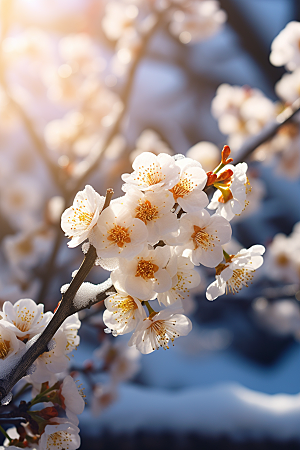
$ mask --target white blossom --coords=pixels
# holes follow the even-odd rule
[[[175,203],[172,195],[168,190],[164,190],[157,192],[147,191],[144,193],[136,188],[131,188],[122,199],[122,204],[126,209],[134,218],[139,219],[146,225],[148,232],[148,236],[147,240],[150,244],[154,244],[164,237],[165,235],[178,229],[178,221],[176,215],[170,211]]]
[[[287,236],[282,233],[279,233],[274,236],[273,240],[267,249],[264,269],[267,276],[272,279],[281,281],[285,283],[298,283],[300,279],[300,273],[299,271],[300,265],[299,256],[297,260],[297,254],[300,250],[299,237],[293,233],[289,236]]]
[[[167,241],[176,245],[176,240],[182,247],[182,249],[191,249],[191,261],[196,265],[202,264],[208,267],[214,267],[222,261],[223,255],[222,245],[229,242],[232,233],[230,223],[224,218],[216,214],[212,216],[205,210],[202,210],[197,213],[184,215],[180,220],[179,237],[175,236],[172,241]]]
[[[134,345],[142,354],[148,354],[161,347],[168,350],[170,344],[174,342],[175,338],[181,336],[185,336],[191,331],[192,327],[191,321],[183,314],[178,313],[178,310],[166,309],[158,313],[152,313],[148,318],[141,322],[133,334],[128,344],[128,345],[132,346]]]
[[[0,208],[2,212],[14,226],[19,229],[22,228],[30,228],[35,222],[33,219],[34,215],[40,210],[43,200],[43,191],[37,181],[28,176],[18,175],[12,182],[10,178],[6,184],[1,185],[0,198]]]
[[[78,330],[80,327],[81,323],[78,318],[78,314],[76,313],[67,318],[52,338],[54,346],[51,350],[40,355],[35,362],[36,370],[30,375],[30,379],[35,383],[42,383],[47,381],[51,384],[56,383],[56,378],[55,374],[60,373],[67,370],[70,358],[67,355],[75,349],[79,345],[80,339],[78,335]]]
[[[166,269],[172,278],[172,285],[171,289],[166,292],[157,295],[157,299],[160,304],[164,304],[166,307],[173,304],[179,300],[184,308],[184,301],[189,295],[189,291],[200,284],[200,275],[197,270],[194,269],[194,265],[189,258],[176,253],[173,249],[173,253],[166,267]]]
[[[80,244],[89,237],[91,231],[96,224],[104,204],[105,198],[97,193],[91,186],[87,185],[83,191],[79,191],[76,195],[72,206],[65,210],[61,218],[61,227],[66,236],[70,237],[71,239],[68,244],[69,247],[75,247]]]
[[[134,171],[130,174],[123,174],[121,178],[126,184],[121,187],[125,192],[133,186],[135,186],[144,191],[149,190],[170,189],[179,181],[180,175],[180,169],[176,166],[175,161],[170,155],[163,153],[158,155],[148,152],[144,152],[137,156],[132,165]]]
[[[271,48],[270,61],[273,65],[278,66],[285,65],[288,70],[292,71],[300,66],[300,50],[299,46],[300,34],[300,22],[290,21],[286,26],[275,38],[272,43]]]
[[[60,394],[63,398],[63,402],[65,407],[66,414],[69,420],[74,424],[78,426],[79,421],[76,415],[80,415],[83,411],[85,406],[85,403],[82,395],[78,389],[76,384],[72,377],[68,375],[64,380],[60,388]]]
[[[195,42],[200,41],[209,37],[217,32],[226,20],[227,14],[219,8],[219,2],[214,0],[204,0],[200,1],[190,0],[189,1],[179,2],[172,16],[170,26],[171,32],[179,37],[179,40],[183,43]]]
[[[106,298],[104,302],[106,309],[103,314],[103,320],[106,326],[113,331],[115,335],[125,334],[135,329],[138,323],[146,317],[145,311],[141,304],[141,301],[137,298],[131,296],[119,287],[116,294],[113,294]]]
[[[226,182],[215,184],[218,188],[215,192],[209,205],[208,204],[208,209],[216,209],[216,213],[222,216],[228,220],[231,220],[235,215],[240,214],[246,207],[248,203],[247,198],[247,193],[249,193],[250,189],[249,181],[246,174],[248,167],[246,163],[240,163],[235,166],[229,164],[219,171],[218,174],[219,175],[226,171],[230,170],[234,173],[228,178],[226,178]]]
[[[284,74],[280,80],[276,83],[275,88],[276,94],[284,101],[289,103],[293,103],[295,101],[299,98],[300,86],[300,67],[291,73]]]
[[[65,354],[66,355],[67,355],[77,348],[80,342],[80,338],[78,335],[78,331],[81,326],[81,323],[78,317],[78,313],[75,313],[67,318],[63,323],[60,328],[60,329],[64,334],[66,338],[66,345],[64,350]]]
[[[223,134],[228,135],[228,144],[233,152],[239,149],[242,144],[248,137],[258,133],[270,120],[275,119],[277,112],[277,106],[258,89],[252,89],[246,86],[232,86],[226,83],[219,86],[216,92],[216,95],[212,102],[211,110],[213,115],[218,121],[218,125],[220,130]]]
[[[174,201],[178,203],[184,211],[191,213],[198,211],[207,206],[208,202],[207,196],[203,191],[207,181],[207,176],[200,163],[189,158],[184,158],[176,160],[176,164],[180,169],[180,181],[170,190],[174,196]]]
[[[121,204],[114,202],[103,211],[98,220],[98,222],[90,236],[90,241],[97,251],[98,256],[102,258],[112,258],[116,257],[132,259],[136,255],[141,252],[147,241],[147,229],[143,221],[132,217],[125,207]]]
[[[221,155],[220,151],[216,145],[207,141],[203,141],[196,144],[189,149],[186,154],[187,157],[197,161],[200,163],[205,172],[212,171],[218,166],[220,159]]]
[[[3,325],[1,319],[0,326],[0,358],[2,361],[6,360],[17,353],[22,345],[23,348],[25,346],[17,339],[15,333],[11,330]]]
[[[51,419],[52,425],[46,425],[45,429],[41,436],[39,444],[39,450],[75,450],[79,448],[80,444],[79,429],[77,426],[65,419],[56,417],[57,418]]]
[[[134,259],[130,261],[120,258],[119,263],[119,268],[112,272],[111,277],[113,283],[118,290],[122,285],[128,294],[141,300],[148,300],[156,297],[157,293],[165,292],[171,288],[172,280],[165,267],[170,257],[170,248],[166,246],[164,247],[158,247],[155,249],[150,249],[146,248],[138,255]]]
[[[115,384],[124,381],[130,380],[138,371],[140,367],[139,363],[140,353],[133,347],[128,347],[127,343],[119,340],[115,341],[107,340],[94,352],[95,357],[101,360],[105,369],[109,373],[112,383]]]
[[[36,304],[32,299],[22,299],[13,304],[7,301],[3,305],[3,317],[2,324],[13,331],[20,340],[29,339],[42,332],[52,317],[52,313],[48,312],[44,313],[44,304]]]
[[[117,400],[118,396],[116,385],[115,383],[101,384],[97,383],[94,387],[93,392],[91,404],[91,411],[94,416],[98,416],[108,407]]]
[[[255,245],[248,249],[242,249],[238,254],[230,256],[230,261],[220,265],[216,270],[216,281],[209,285],[207,289],[206,296],[207,300],[213,300],[225,293],[230,293],[234,294],[239,292],[242,288],[244,286],[248,287],[248,283],[252,281],[255,270],[261,266],[263,262],[262,256],[266,249],[261,245]]]
[[[125,0],[121,1],[110,1],[106,6],[105,10],[105,14],[102,21],[102,26],[105,33],[108,38],[112,40],[117,40],[122,37],[123,34],[126,29],[133,26],[139,12],[137,5],[140,2],[136,1],[130,1]]]

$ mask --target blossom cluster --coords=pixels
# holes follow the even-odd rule
[[[220,84],[212,103],[212,114],[218,120],[219,130],[227,136],[227,140],[233,152],[239,149],[248,138],[258,133],[270,122],[274,121],[275,117],[299,98],[300,82],[300,53],[299,46],[300,22],[292,21],[284,28],[274,40],[271,47],[270,62],[276,66],[284,66],[289,72],[283,75],[281,79],[275,84],[275,89],[280,101],[274,102],[267,98],[260,90],[246,86],[232,86],[228,84]],[[261,145],[255,150],[254,157],[260,161],[269,161],[276,158],[278,172],[295,179],[300,173],[300,134],[299,119],[294,121],[284,125],[272,139]]]
[[[265,270],[267,277],[285,283],[294,283],[299,284],[300,282],[300,223],[299,222],[294,225],[292,233],[288,236],[282,233],[276,234],[268,247],[268,250],[266,254],[266,261]]]
[[[116,292],[106,298],[103,320],[108,329],[115,336],[133,332],[128,344],[147,354],[160,347],[167,348],[177,337],[188,334],[192,327],[190,320],[182,312],[190,290],[199,284],[200,277],[195,266],[203,266],[216,269],[216,280],[207,289],[207,299],[212,300],[228,291],[233,293],[237,292],[252,279],[254,271],[262,264],[263,246],[256,245],[235,255],[228,255],[221,247],[230,241],[232,232],[230,221],[247,207],[248,180],[246,163],[232,164],[229,147],[225,146],[222,152],[222,161],[214,172],[205,172],[199,162],[181,155],[171,156],[165,153],[155,154],[148,152],[140,153],[132,163],[133,172],[122,174],[124,195],[111,201],[110,205],[103,209],[105,199],[89,185],[75,196],[73,205],[62,214],[61,225],[66,235],[71,238],[68,245],[72,247],[79,245],[86,239],[95,247],[101,265],[108,261],[114,266],[110,277]],[[208,187],[214,187],[215,191],[210,201],[206,192]],[[154,300],[164,309],[154,311]]]
[[[78,425],[79,421],[77,415],[82,413],[85,405],[82,393],[71,376],[64,376],[62,381],[62,374],[65,374],[69,366],[69,355],[79,344],[78,330],[81,324],[77,313],[68,317],[61,326],[48,344],[48,350],[39,356],[32,367],[30,367],[24,380],[32,387],[32,400],[27,405],[26,413],[33,419],[23,427],[19,427],[17,432],[15,428],[8,430],[7,433],[11,440],[6,443],[11,448],[20,447],[24,448],[35,447],[41,450],[62,448],[62,442],[66,442],[64,448],[77,449],[80,444]],[[7,368],[17,365],[20,359],[39,336],[53,317],[53,312],[44,312],[44,305],[35,303],[32,299],[22,299],[13,304],[8,301],[3,304],[0,323],[0,348],[1,370],[2,376],[6,373]],[[41,409],[32,409],[35,404],[43,404]]]

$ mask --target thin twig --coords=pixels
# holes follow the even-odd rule
[[[74,186],[70,189],[69,193],[65,196],[66,204],[70,204],[76,194],[84,185],[86,181],[90,176],[100,165],[104,157],[105,151],[115,136],[119,133],[124,116],[129,106],[129,102],[137,69],[144,55],[149,42],[152,36],[159,26],[164,17],[166,10],[157,15],[157,22],[144,37],[139,50],[134,60],[128,73],[127,80],[122,92],[121,99],[124,106],[118,118],[110,130],[103,144],[98,143],[94,144],[99,146],[98,155],[94,162],[76,182]],[[40,291],[37,297],[37,303],[43,302],[48,291],[48,288],[51,282],[51,275],[59,251],[63,236],[60,230],[57,229],[51,253],[45,267],[43,274]]]
[[[112,288],[112,283],[108,281],[103,283],[104,291],[99,294],[87,305],[76,308],[73,301],[77,292],[94,265],[97,257],[96,249],[91,245],[78,271],[72,280],[67,290],[63,295],[58,308],[53,317],[43,332],[39,337],[20,359],[9,375],[2,378],[0,373],[0,400],[7,396],[14,386],[21,378],[25,376],[28,370],[40,355],[48,350],[48,344],[64,321],[69,316],[82,309],[105,299],[107,291]],[[113,193],[113,189],[108,189],[102,211],[108,206],[111,200]]]
[[[241,147],[234,158],[234,164],[245,161],[256,149],[258,147],[266,142],[273,137],[282,126],[289,122],[293,120],[295,116],[300,110],[300,97],[292,105],[288,107],[280,114],[277,117],[274,121],[266,125],[260,133],[248,139]]]

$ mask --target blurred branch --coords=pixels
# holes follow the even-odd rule
[[[247,140],[241,147],[234,158],[234,163],[236,164],[242,162],[250,156],[255,149],[273,137],[282,126],[289,122],[293,120],[295,116],[300,110],[300,97],[290,106],[285,109],[282,113],[277,116],[276,120],[267,124],[259,134],[252,137]]]
[[[103,143],[99,142],[94,145],[98,147],[98,154],[93,163],[75,183],[65,196],[66,205],[70,204],[78,191],[83,188],[85,183],[95,170],[98,168],[104,157],[105,151],[114,138],[120,131],[123,119],[129,107],[129,102],[132,91],[136,73],[140,63],[145,54],[149,41],[163,20],[165,15],[168,10],[165,10],[158,14],[157,15],[157,21],[148,32],[144,35],[138,52],[129,70],[126,83],[121,94],[121,100],[124,106],[116,121],[110,130],[104,142]],[[60,229],[57,229],[52,251],[46,264],[42,277],[40,290],[37,303],[41,302],[45,299],[51,279],[50,273],[51,275],[58,254],[63,237]]]
[[[168,9],[166,9],[157,14],[157,18],[156,23],[152,26],[148,32],[144,34],[140,47],[130,68],[127,77],[127,81],[120,96],[120,98],[123,104],[123,108],[107,136],[103,144],[97,143],[94,146],[99,146],[98,155],[94,162],[78,180],[73,188],[70,192],[70,199],[72,199],[79,189],[83,187],[86,181],[90,176],[98,167],[104,157],[105,151],[112,141],[113,139],[120,131],[123,119],[128,109],[134,81],[137,70],[141,61],[145,55],[149,41],[161,24]]]
[[[13,368],[10,373],[2,378],[0,374],[0,400],[6,397],[18,381],[25,376],[28,370],[39,356],[43,353],[49,351],[48,344],[55,334],[66,318],[79,311],[94,304],[104,300],[107,296],[107,292],[111,290],[112,284],[107,282],[103,282],[104,290],[97,295],[88,305],[81,306],[77,308],[74,304],[73,301],[77,292],[94,265],[97,257],[96,251],[94,247],[90,246],[89,250],[84,259],[83,262],[76,275],[71,282],[67,290],[63,295],[59,306],[52,319],[37,340],[28,349]]]
[[[64,181],[61,176],[63,173],[60,168],[50,159],[43,141],[39,136],[36,131],[32,121],[24,109],[12,96],[8,85],[6,81],[5,72],[5,66],[3,56],[2,44],[9,29],[10,23],[10,16],[13,4],[13,0],[4,0],[0,5],[1,32],[0,39],[0,83],[7,97],[19,115],[30,137],[34,146],[43,160],[51,175],[55,183],[63,194],[65,191]]]
[[[241,6],[236,1],[228,0],[219,0],[220,6],[227,12],[228,18],[227,22],[239,36],[243,47],[258,64],[273,87],[285,72],[284,68],[274,67],[269,61],[269,48],[264,42],[262,38],[257,31],[258,28],[246,18],[246,10],[244,13]]]
[[[65,293],[63,293],[61,301],[53,317],[45,329],[38,338],[27,350],[12,369],[2,377],[0,373],[0,401],[9,394],[16,383],[25,376],[28,370],[39,356],[43,353],[49,351],[48,344],[64,321],[73,314],[86,308],[90,308],[92,305],[104,300],[112,287],[110,279],[99,285],[99,293],[86,304],[82,305],[75,305],[73,301],[79,289],[89,273],[94,266],[97,256],[96,250],[91,244],[79,269],[69,285]],[[113,189],[108,189],[102,211],[109,206],[113,193]]]
[[[17,111],[34,146],[38,151],[38,153],[43,160],[55,184],[61,191],[62,195],[66,194],[65,182],[62,176],[64,174],[60,167],[52,161],[48,153],[45,145],[43,141],[39,136],[36,131],[32,121],[26,112],[18,102],[11,96],[7,85],[3,77],[3,73],[1,71],[0,80],[1,84],[5,91],[7,96],[14,107]]]

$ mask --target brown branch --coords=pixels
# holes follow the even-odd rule
[[[141,61],[144,56],[149,42],[151,38],[160,25],[162,20],[164,20],[166,13],[169,9],[166,9],[156,14],[157,18],[156,22],[148,32],[144,35],[139,49],[131,66],[127,76],[127,80],[120,98],[124,106],[102,145],[101,146],[100,141],[94,145],[99,146],[98,156],[93,163],[79,179],[70,193],[71,197],[81,188],[92,173],[97,169],[103,158],[105,151],[112,141],[115,136],[119,133],[122,122],[129,105],[129,100],[131,95],[137,69]]]
[[[124,117],[129,105],[129,101],[133,86],[137,69],[144,55],[149,42],[154,33],[157,29],[164,18],[167,10],[165,10],[158,14],[157,15],[157,21],[144,37],[138,53],[129,70],[126,83],[123,90],[121,97],[124,107],[118,118],[110,130],[103,144],[99,142],[94,145],[99,145],[98,156],[94,162],[79,179],[78,179],[65,197],[66,203],[67,205],[71,203],[74,197],[79,190],[82,189],[88,178],[99,166],[101,164],[106,149],[112,141],[115,136],[119,133],[122,123]],[[42,278],[41,288],[37,298],[37,303],[43,302],[47,293],[49,285],[51,282],[51,275],[59,251],[63,236],[59,229],[57,231],[51,253],[45,267],[44,274]]]
[[[106,291],[110,291],[112,284],[107,281],[103,283],[104,290],[97,295],[88,305],[82,307],[76,308],[73,302],[77,292],[94,265],[97,257],[96,249],[91,245],[78,271],[68,287],[67,291],[63,295],[58,308],[53,317],[45,329],[33,345],[25,352],[11,372],[3,377],[0,376],[0,400],[6,397],[18,381],[25,376],[28,370],[39,356],[43,353],[48,351],[48,344],[67,317],[86,307],[89,307],[98,302],[106,299]],[[111,200],[113,193],[113,189],[108,189],[104,205],[102,211],[108,206]]]
[[[295,116],[300,110],[300,97],[292,105],[288,107],[280,114],[277,117],[274,121],[266,125],[260,133],[248,139],[241,147],[234,158],[234,164],[245,161],[256,149],[258,147],[274,137],[278,130],[284,125],[289,122],[293,120]]]

